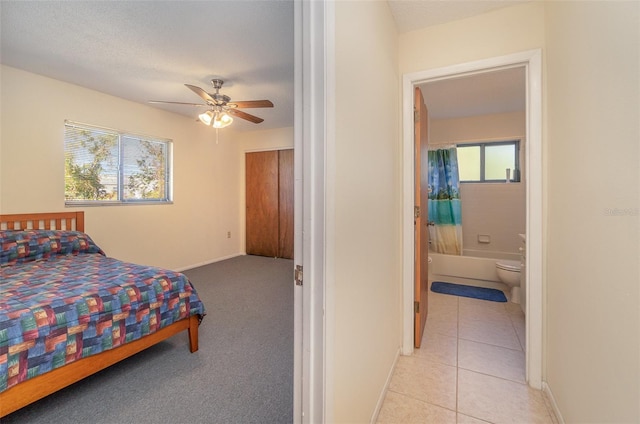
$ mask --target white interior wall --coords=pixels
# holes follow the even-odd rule
[[[521,138],[524,137],[526,130],[526,120],[525,111],[515,112],[447,119],[430,119],[429,138],[430,145],[453,143],[475,142]]]
[[[5,213],[50,212],[64,210],[64,119],[171,139],[173,146],[174,203],[169,205],[140,205],[89,207],[78,207],[85,211],[86,230],[110,256],[133,262],[176,269],[182,269],[242,253],[239,238],[227,239],[227,231],[240,235],[239,206],[238,145],[234,143],[237,133],[228,129],[220,131],[218,145],[212,129],[199,124],[192,119],[9,67],[2,66],[2,77],[0,82],[2,111],[0,137],[0,212]]]
[[[544,44],[544,5],[540,2],[530,2],[525,4],[501,9],[473,17],[401,34],[399,38],[399,56],[400,70],[402,74],[437,68],[539,48]]]
[[[640,422],[640,160],[640,4],[640,2],[549,2],[546,6],[546,80],[548,167],[548,239],[546,372],[548,384],[566,422]]]
[[[359,423],[370,422],[379,406],[401,343],[400,228],[399,109],[400,83],[397,64],[397,36],[393,19],[386,2],[335,2],[335,59],[335,92],[327,93],[335,102],[335,132],[335,139],[327,139],[327,206],[333,210],[327,210],[326,310],[332,313],[326,329],[327,354],[326,422]]]
[[[463,248],[466,256],[479,256],[478,251],[485,252],[496,252],[514,254],[518,254],[521,243],[520,234],[525,234],[525,202],[524,183],[492,184],[461,184],[463,235]],[[489,243],[482,243],[478,241],[481,235],[484,241],[488,235]]]
[[[505,184],[499,183],[460,183],[460,190],[462,205],[463,246],[465,250],[501,252],[519,254],[520,240],[518,234],[525,233],[526,219],[525,176],[524,163],[526,124],[525,112],[513,112],[508,113],[449,119],[430,120],[430,146],[435,147],[440,144],[463,144],[467,142],[481,142],[520,139],[521,182]],[[488,235],[491,243],[478,243],[478,235]]]

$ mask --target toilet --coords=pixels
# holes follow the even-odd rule
[[[499,280],[511,288],[511,292],[510,301],[516,303],[520,304],[520,287],[521,279],[520,281],[521,266],[520,261],[506,260],[501,260],[496,262],[496,270]]]

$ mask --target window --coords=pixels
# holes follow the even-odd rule
[[[66,121],[65,126],[65,205],[88,204],[159,203],[171,203],[171,141],[122,133],[114,130]]]
[[[520,182],[519,151],[519,140],[514,141],[465,144],[456,146],[458,160],[459,176],[460,182],[506,182],[508,172],[510,182]]]

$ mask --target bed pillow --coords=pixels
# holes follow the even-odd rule
[[[104,253],[87,234],[76,231],[48,230],[1,230],[0,235],[0,266],[5,266],[32,261],[48,259],[53,256],[60,254],[64,255],[71,254],[75,255],[83,253]]]
[[[27,256],[28,248],[20,235],[23,231],[4,230],[0,232],[0,266],[5,266],[15,264],[19,258],[22,259]]]
[[[60,254],[71,254],[75,255],[83,253],[99,253],[104,255],[104,253],[86,233],[75,231],[53,231],[51,236],[60,242]]]

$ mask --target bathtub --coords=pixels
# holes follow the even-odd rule
[[[454,255],[449,255],[429,252],[429,256],[431,261],[428,266],[429,279],[433,281],[441,281],[482,287],[495,288],[501,290],[508,290],[507,286],[500,282],[497,275],[495,265],[496,261],[500,259],[519,260],[521,255],[513,253],[470,250],[464,250],[464,255],[460,256]]]

